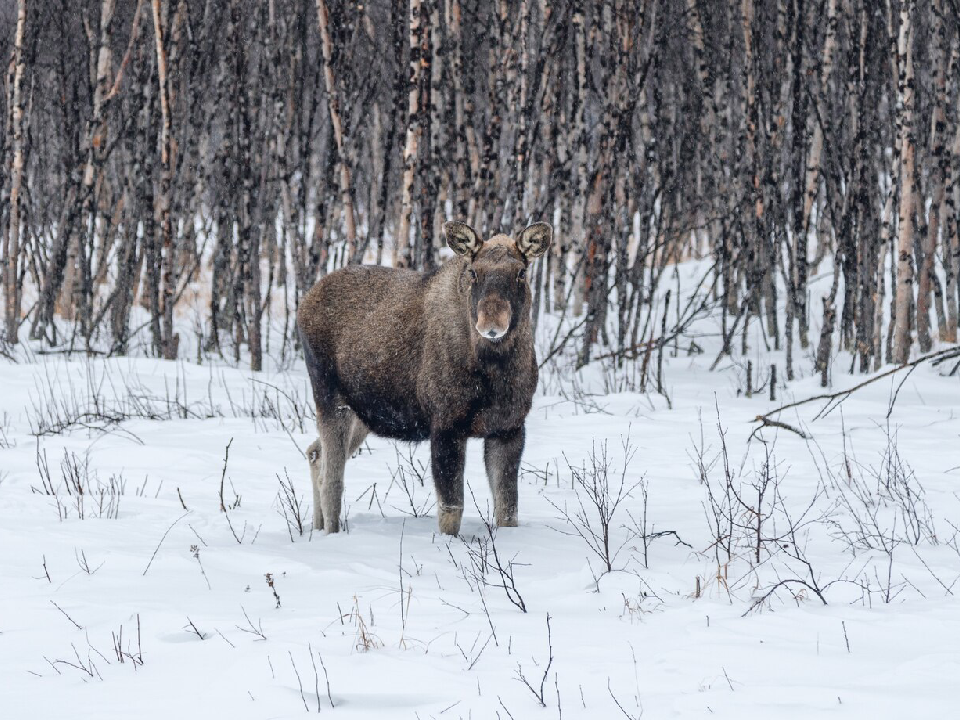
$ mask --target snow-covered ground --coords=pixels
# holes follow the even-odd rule
[[[302,452],[314,438],[305,371],[301,366],[254,375],[234,368],[143,359],[89,360],[40,357],[0,365],[0,711],[4,718],[206,717],[277,718],[316,713],[345,718],[595,718],[640,717],[808,718],[821,711],[848,718],[953,717],[960,699],[960,495],[960,379],[925,365],[909,375],[886,418],[903,373],[867,386],[821,419],[822,402],[804,405],[779,417],[809,439],[783,428],[757,429],[750,419],[783,403],[821,393],[816,377],[797,380],[772,404],[766,394],[744,397],[741,364],[707,370],[714,356],[666,359],[665,374],[671,406],[659,394],[589,394],[604,383],[594,367],[573,392],[559,370],[547,374],[531,415],[520,490],[521,527],[489,533],[483,521],[490,503],[479,442],[470,445],[466,476],[472,492],[459,540],[437,535],[430,478],[418,483],[429,452],[373,438],[347,466],[347,532],[300,535],[280,484],[289,477],[309,526],[309,469]],[[614,508],[609,539],[612,572],[606,572],[599,518],[587,491],[604,465]],[[861,380],[834,371],[834,391]]]

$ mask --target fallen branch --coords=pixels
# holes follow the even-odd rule
[[[796,434],[803,439],[809,439],[809,436],[801,430],[781,421],[771,419],[762,415],[756,417],[753,422],[758,422],[762,424],[754,430],[750,437],[751,439],[758,432],[765,427],[773,427],[787,430]]]
[[[855,392],[879,380],[905,370],[911,371],[921,364],[930,361],[936,365],[953,358],[960,358],[960,348],[953,347],[925,355],[913,361],[890,369],[872,377],[850,388],[838,392],[821,394],[787,404],[762,415],[758,415],[752,422],[758,422],[765,426],[770,425],[783,428],[797,433],[802,437],[806,437],[803,433],[794,428],[772,418],[771,416],[777,415],[787,410],[818,401],[825,401],[825,405],[812,420],[817,420],[827,415]]]

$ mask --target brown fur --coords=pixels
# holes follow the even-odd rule
[[[431,440],[431,465],[437,492],[441,532],[457,534],[463,509],[463,469],[467,437],[485,438],[485,464],[494,495],[497,524],[517,525],[517,472],[523,447],[524,424],[538,379],[530,318],[531,291],[524,275],[530,260],[544,252],[550,241],[550,227],[539,222],[523,231],[516,241],[501,235],[482,244],[471,228],[459,222],[445,225],[448,242],[460,254],[429,274],[378,267],[349,267],[326,276],[305,295],[298,313],[298,323],[317,409],[319,441],[311,446],[315,527],[338,531],[344,464],[369,432],[406,441]],[[507,331],[499,340],[480,335],[491,328]]]

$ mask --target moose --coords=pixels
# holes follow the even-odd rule
[[[339,531],[345,465],[369,433],[406,442],[430,441],[432,474],[437,498],[439,528],[442,534],[458,535],[463,512],[466,439],[483,437],[485,466],[493,497],[497,526],[518,525],[518,472],[525,439],[525,421],[539,377],[530,316],[531,292],[526,273],[532,260],[546,253],[552,238],[551,226],[541,221],[528,226],[513,239],[499,234],[485,241],[466,223],[451,221],[443,226],[446,242],[456,255],[428,273],[375,266],[351,266],[327,275],[307,292],[298,310],[297,321],[317,412],[318,439],[308,448],[314,501],[314,528],[331,533]]]

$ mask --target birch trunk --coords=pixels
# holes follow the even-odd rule
[[[461,26],[461,12],[459,0],[446,0],[447,48],[451,55],[449,64],[453,95],[453,128],[447,128],[448,132],[455,133],[455,166],[451,186],[454,214],[460,218],[468,217],[469,208],[467,194],[467,190],[470,186],[470,175],[467,155],[468,141],[468,133],[473,133],[472,125],[468,127],[465,115],[465,107],[468,101],[464,96],[463,83],[463,56]]]
[[[420,41],[421,63],[420,88],[421,138],[422,170],[421,174],[419,211],[420,215],[419,248],[417,268],[432,269],[436,264],[436,254],[439,248],[435,246],[439,229],[436,216],[437,201],[441,185],[438,142],[440,133],[439,104],[438,92],[440,63],[438,43],[440,31],[438,0],[421,0],[421,37]]]
[[[945,339],[947,322],[944,312],[943,293],[935,271],[935,259],[941,218],[944,208],[945,190],[944,186],[945,164],[949,159],[945,151],[946,66],[949,61],[948,50],[944,45],[946,29],[942,15],[942,0],[937,0],[931,4],[932,25],[931,30],[934,36],[932,63],[934,67],[934,107],[931,120],[931,149],[929,173],[929,186],[931,201],[926,220],[926,234],[921,238],[922,248],[917,286],[917,333],[920,350],[925,353],[931,350],[933,343],[930,325],[930,307],[931,293],[935,294],[939,336],[941,340]]]
[[[832,74],[837,32],[837,0],[827,0],[827,24],[820,78],[820,93],[817,97],[818,116],[813,119],[813,136],[809,153],[804,183],[805,187],[802,215],[802,235],[797,238],[796,259],[799,283],[797,315],[801,347],[805,348],[809,346],[808,331],[808,313],[805,292],[808,269],[807,247],[812,211],[818,192],[824,138],[821,120],[826,119],[826,107],[824,100]]]
[[[403,158],[403,170],[401,186],[401,210],[393,252],[393,266],[413,268],[410,240],[414,174],[416,170],[419,138],[420,134],[419,121],[419,107],[420,47],[419,40],[420,32],[421,0],[409,0],[409,62],[407,124]]]
[[[586,62],[584,16],[582,8],[578,6],[574,9],[573,22],[574,27],[577,88],[573,116],[572,129],[573,139],[572,143],[576,170],[575,191],[572,212],[572,241],[575,247],[581,248],[581,258],[577,259],[578,267],[572,279],[574,284],[573,297],[573,314],[578,317],[583,314],[586,287],[584,270],[585,258],[585,215],[587,196],[587,136],[585,118],[585,108],[587,92],[586,81]]]
[[[510,228],[515,225],[519,228],[526,224],[527,216],[524,209],[524,198],[525,194],[528,144],[527,131],[527,93],[528,51],[527,46],[528,10],[528,0],[520,0],[519,63],[519,100],[517,104],[517,121],[514,160],[514,191],[512,200],[511,219],[506,225]]]
[[[345,145],[341,114],[341,94],[333,72],[332,62],[333,48],[330,31],[330,18],[325,0],[317,0],[317,7],[321,39],[324,81],[327,94],[327,101],[335,143],[337,148],[342,211],[344,216],[344,232],[347,245],[347,257],[354,258],[356,254],[356,220],[353,206],[351,176]]]
[[[900,195],[897,246],[897,272],[894,345],[894,361],[899,364],[908,363],[912,344],[911,327],[912,323],[914,271],[913,260],[914,232],[913,228],[915,180],[915,156],[914,111],[915,97],[913,63],[913,34],[911,13],[914,3],[910,0],[904,0],[900,12],[900,23],[898,37],[898,56],[899,66],[897,119],[898,133],[901,141],[900,174],[901,191]]]
[[[20,259],[21,195],[25,151],[24,146],[24,100],[23,85],[25,70],[25,37],[27,14],[27,0],[18,0],[13,63],[13,85],[11,93],[11,129],[13,133],[10,188],[8,232],[4,256],[5,325],[7,341],[14,345],[18,342],[21,296],[19,264]]]
[[[949,342],[958,342],[958,315],[960,315],[960,298],[957,293],[960,286],[960,230],[957,211],[960,206],[960,183],[956,182],[960,168],[960,121],[955,130],[952,150],[946,164],[946,171],[944,183],[946,189],[943,255],[946,274],[946,286],[947,330],[945,340]],[[954,44],[953,63],[954,72],[960,71],[960,48]]]

